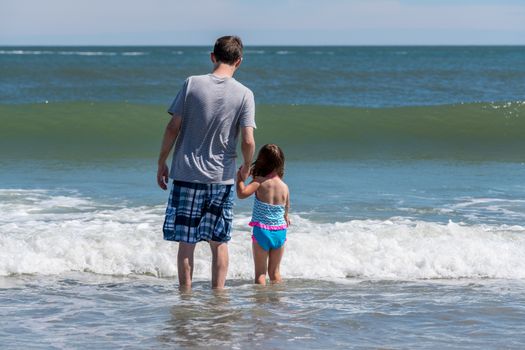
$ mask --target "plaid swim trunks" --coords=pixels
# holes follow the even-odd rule
[[[233,195],[234,197],[233,185],[213,184],[204,184],[185,182],[174,180],[167,206],[163,228],[164,240],[191,243],[196,243],[202,241],[228,242],[231,238],[230,234],[232,225],[233,213]]]

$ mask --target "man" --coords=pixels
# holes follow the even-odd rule
[[[211,58],[214,66],[211,74],[189,77],[177,95],[168,111],[172,117],[165,130],[158,162],[157,182],[162,189],[167,190],[168,177],[174,180],[167,206],[165,220],[163,227],[164,239],[179,242],[177,261],[180,288],[186,290],[191,288],[194,250],[197,243],[201,241],[209,242],[212,254],[212,288],[222,289],[225,284],[229,260],[227,243],[230,239],[230,235],[232,224],[233,186],[237,168],[235,163],[238,134],[242,135],[242,156],[241,175],[244,179],[248,178],[255,148],[253,133],[255,126],[255,104],[252,92],[232,77],[242,62],[243,45],[239,37],[233,36],[223,36],[216,41]],[[167,158],[175,143],[175,147],[170,173],[166,162]]]

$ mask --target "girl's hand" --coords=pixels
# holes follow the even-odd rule
[[[291,221],[288,215],[284,215],[286,216],[284,217],[288,227],[289,226],[291,225]]]

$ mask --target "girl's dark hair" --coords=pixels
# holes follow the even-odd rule
[[[253,177],[260,176],[265,177],[274,172],[280,177],[283,178],[284,174],[284,169],[285,159],[284,154],[280,147],[274,144],[267,144],[262,146],[254,163],[252,167],[251,173]]]
[[[214,48],[213,52],[216,59],[220,62],[232,65],[239,59],[242,58],[243,52],[243,46],[242,42],[240,38],[236,36],[224,36],[217,39]]]

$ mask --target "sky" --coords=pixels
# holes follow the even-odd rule
[[[247,45],[525,45],[525,0],[288,0],[66,0],[0,0],[0,45],[210,45],[218,36],[235,34],[240,36]]]

